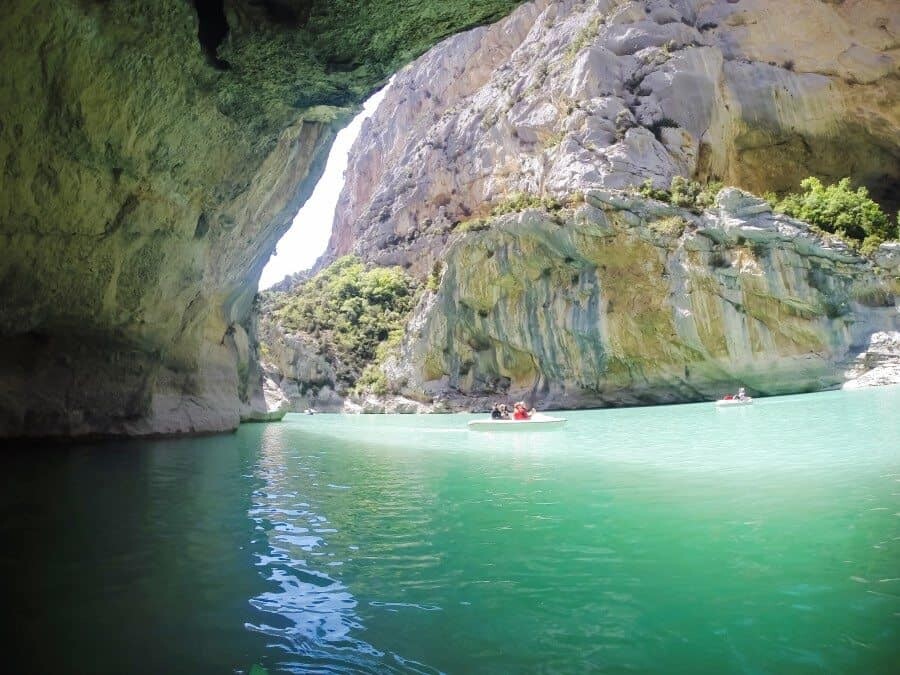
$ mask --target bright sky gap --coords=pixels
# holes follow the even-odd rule
[[[347,167],[350,148],[358,136],[364,120],[373,114],[389,89],[390,83],[366,101],[361,112],[353,119],[349,125],[338,133],[328,158],[325,170],[312,195],[296,215],[290,228],[279,242],[275,252],[263,270],[259,284],[260,291],[280,282],[285,276],[310,268],[325,250],[330,236],[337,202],[344,183],[344,173]]]

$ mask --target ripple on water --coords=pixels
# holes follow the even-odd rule
[[[296,427],[294,445],[315,444],[321,451],[300,450],[264,468],[266,488],[255,493],[251,514],[267,534],[269,550],[257,560],[275,589],[254,598],[254,606],[274,617],[251,628],[279,639],[287,653],[307,660],[281,662],[286,669],[375,672],[502,672],[661,671],[663,665],[687,672],[785,672],[793,669],[841,671],[856,663],[878,672],[897,635],[896,551],[897,475],[896,420],[886,415],[884,430],[874,437],[871,410],[818,410],[814,398],[766,402],[730,415],[702,406],[570,414],[571,433],[534,438],[478,439],[458,428],[468,417],[416,419],[314,419]],[[805,408],[812,423],[798,425],[796,415]]]

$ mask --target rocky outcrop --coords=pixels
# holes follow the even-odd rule
[[[873,386],[900,384],[900,331],[884,332],[879,331],[872,334],[869,338],[863,352],[852,361],[845,375],[847,379],[842,388],[847,389],[854,389]]]
[[[677,402],[715,398],[743,383],[753,395],[811,391],[837,386],[846,379],[845,366],[859,352],[869,348],[873,333],[900,331],[897,276],[859,257],[839,241],[819,238],[804,223],[773,213],[767,203],[733,188],[721,191],[714,208],[701,214],[616,191],[588,190],[585,202],[552,212],[534,208],[495,219],[486,230],[453,237],[438,291],[420,305],[401,355],[386,369],[399,391],[413,398],[449,397],[457,407],[483,406],[499,393],[546,407],[577,407]]]
[[[286,413],[292,410],[291,402],[276,380],[277,374],[272,372],[264,371],[258,388],[251,396],[247,410],[242,411],[242,421],[249,422],[263,422],[280,421]]]
[[[401,396],[393,395],[384,396],[372,395],[367,395],[360,398],[349,398],[344,402],[341,412],[349,414],[418,414],[451,412],[450,408],[444,406],[436,405],[432,402],[428,404]]]
[[[39,3],[15,0],[4,3],[0,37],[0,173],[0,437],[175,433],[234,429],[260,383],[251,360],[248,317],[260,270],[318,178],[335,130],[346,122],[355,105],[402,64],[453,32],[501,17],[517,4],[514,0],[421,2],[414,5],[392,0],[355,6],[321,0],[98,2],[79,0]]]
[[[825,2],[818,0],[668,0],[568,2],[534,1],[498,24],[452,37],[398,74],[379,111],[367,122],[352,154],[330,246],[330,258],[352,251],[382,264],[403,264],[423,276],[444,246],[453,224],[485,215],[511,194],[524,193],[564,198],[579,190],[598,187],[623,188],[652,179],[657,186],[668,186],[673,175],[720,181],[756,192],[795,188],[805,176],[852,176],[889,207],[895,207],[900,166],[899,56],[900,17],[892,0]]]
[[[264,316],[261,325],[261,344],[265,346],[260,356],[263,367],[289,402],[289,409],[295,412],[302,412],[311,408],[321,412],[340,412],[343,408],[346,394],[339,385],[340,379],[333,365],[322,352],[320,342],[306,334],[286,332],[272,317]]]

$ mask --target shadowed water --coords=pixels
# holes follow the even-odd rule
[[[255,663],[273,672],[768,672],[891,672],[900,654],[900,387],[759,400],[751,407],[717,410],[711,404],[567,413],[568,428],[554,433],[480,434],[465,431],[466,416],[291,416],[282,424],[245,426],[233,435],[188,440],[118,443],[7,453],[2,501],[3,573],[14,628],[11,658],[34,672],[249,672]]]

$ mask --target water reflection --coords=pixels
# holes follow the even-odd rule
[[[895,672],[900,604],[897,527],[900,499],[900,390],[768,400],[730,416],[704,406],[571,413],[572,427],[562,435],[494,439],[464,432],[465,417],[355,418],[299,416],[277,425],[247,425],[234,434],[207,438],[75,446],[4,456],[5,489],[0,492],[0,570],[13,625],[7,659],[26,673],[248,673],[258,663],[271,672],[594,672]]]
[[[278,663],[278,668],[291,672],[315,673],[344,672],[436,672],[420,664],[379,650],[356,636],[365,630],[357,611],[358,602],[346,585],[324,570],[338,568],[345,563],[329,545],[326,536],[339,533],[326,516],[317,512],[308,495],[302,495],[296,489],[297,484],[319,488],[320,471],[318,465],[323,455],[293,445],[285,427],[269,424],[263,432],[256,476],[261,486],[252,493],[252,507],[249,512],[258,536],[267,543],[264,553],[256,554],[256,565],[275,588],[251,598],[251,605],[268,617],[265,621],[245,624],[247,629],[274,638],[276,646],[292,656]],[[325,488],[340,490],[348,487],[328,483]]]

